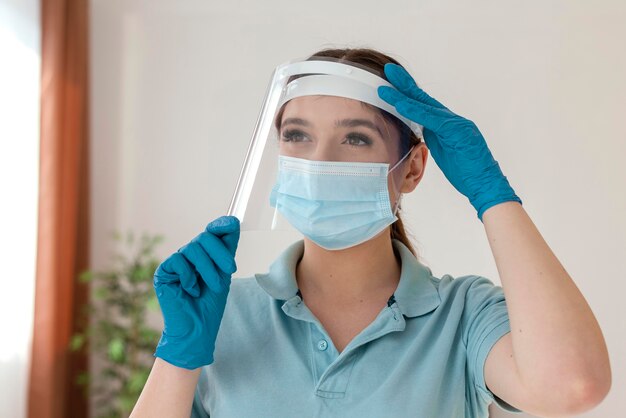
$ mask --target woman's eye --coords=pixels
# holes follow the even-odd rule
[[[349,134],[344,142],[345,143],[352,146],[367,146],[372,144],[372,140],[368,137],[366,135],[360,134]]]
[[[285,142],[302,142],[308,140],[308,138],[304,132],[296,130],[287,130],[289,131],[284,131],[282,135],[282,140]]]

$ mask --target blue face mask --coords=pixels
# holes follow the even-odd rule
[[[314,161],[286,156],[279,156],[279,167],[277,179],[270,196],[270,204],[280,212],[294,228],[321,247],[330,250],[338,250],[348,248],[369,240],[398,219],[395,215],[399,201],[392,210],[387,184],[388,174],[394,169],[411,153],[411,149],[406,155],[391,168],[385,163],[337,162]]]

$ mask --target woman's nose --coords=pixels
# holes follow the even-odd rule
[[[323,140],[318,141],[314,149],[310,159],[314,161],[337,161],[337,155],[336,151],[332,145],[330,140],[325,140],[321,139]]]

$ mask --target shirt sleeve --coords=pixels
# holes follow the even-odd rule
[[[466,301],[462,321],[463,339],[467,349],[467,367],[468,379],[473,385],[478,396],[488,404],[494,402],[501,408],[507,411],[515,413],[523,412],[498,397],[487,388],[484,376],[484,366],[489,352],[496,342],[506,334],[510,332],[510,325],[507,307],[502,287],[494,285],[489,279],[479,276],[472,276],[467,279],[471,281],[466,294]]]

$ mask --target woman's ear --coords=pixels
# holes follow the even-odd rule
[[[405,174],[401,190],[402,193],[411,193],[417,186],[423,176],[428,157],[428,149],[426,146],[424,141],[415,146],[408,158],[410,164],[405,164]]]

